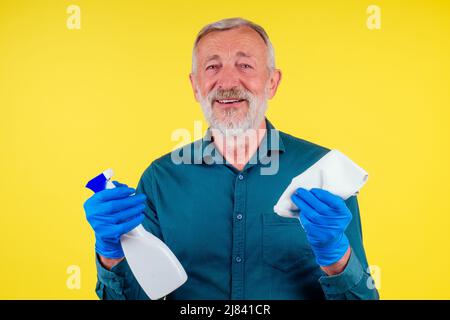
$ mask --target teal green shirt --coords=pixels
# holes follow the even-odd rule
[[[313,253],[298,219],[281,217],[274,213],[273,207],[293,177],[297,176],[327,153],[329,149],[275,130],[267,119],[267,131],[258,150],[243,170],[239,171],[223,159],[212,143],[211,130],[207,130],[205,137],[156,160],[145,170],[138,184],[137,193],[145,193],[148,198],[148,207],[145,213],[144,227],[167,244],[182,264],[188,276],[187,282],[166,297],[169,299],[379,299],[367,269],[368,265],[363,247],[360,215],[356,196],[351,197],[345,201],[353,216],[352,220],[346,231],[352,250],[349,262],[342,273],[328,277],[316,263]],[[109,271],[102,267],[97,258],[98,281],[96,288],[97,295],[102,299],[149,299],[134,277],[126,261],[121,262]]]

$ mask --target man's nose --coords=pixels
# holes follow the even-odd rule
[[[222,72],[220,72],[219,77],[217,83],[218,88],[225,90],[234,88],[240,86],[240,80],[238,72],[234,69],[234,68],[226,66],[228,67],[223,67]]]

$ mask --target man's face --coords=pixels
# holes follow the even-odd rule
[[[251,128],[257,129],[263,120],[267,105],[267,100],[272,98],[276,91],[281,75],[280,70],[270,70],[268,64],[268,55],[267,47],[260,35],[251,28],[245,26],[225,31],[214,31],[204,36],[199,42],[197,48],[197,63],[195,73],[190,75],[191,81],[197,101],[201,104],[206,118],[212,128],[218,129],[226,135],[238,135]]]

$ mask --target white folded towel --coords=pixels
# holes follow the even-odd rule
[[[283,193],[274,208],[274,210],[279,216],[297,218],[298,216],[298,209],[291,200],[292,194],[300,187],[310,190],[312,188],[319,188],[324,189],[346,200],[352,195],[356,195],[368,179],[368,173],[339,151],[334,149],[330,151],[310,167],[301,174],[293,178],[291,183]]]

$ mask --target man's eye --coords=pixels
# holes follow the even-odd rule
[[[217,68],[217,65],[211,65],[207,66],[206,70],[212,70]]]
[[[252,66],[248,64],[241,64],[241,68],[246,69],[252,68]]]

